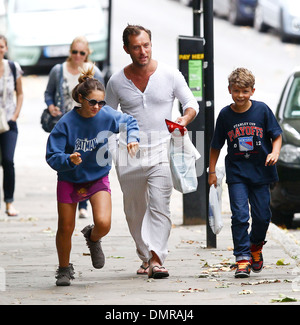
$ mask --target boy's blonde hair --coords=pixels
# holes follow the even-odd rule
[[[255,82],[255,78],[251,71],[245,68],[237,68],[229,75],[228,79],[229,87],[232,87],[230,86],[235,85],[241,88],[246,88],[251,87],[249,88],[254,88]]]

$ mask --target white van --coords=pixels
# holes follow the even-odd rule
[[[9,0],[7,6],[5,34],[8,40],[8,58],[17,61],[22,67],[45,66],[51,66],[58,62],[62,62],[69,54],[69,48],[72,41],[76,36],[85,35],[93,52],[90,57],[91,60],[100,64],[107,59],[107,21],[102,8],[100,0],[13,0]]]

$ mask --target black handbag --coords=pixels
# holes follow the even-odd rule
[[[51,115],[48,108],[45,108],[41,116],[41,123],[43,130],[49,133],[50,133],[56,124],[62,116],[63,115],[55,116],[55,117]]]

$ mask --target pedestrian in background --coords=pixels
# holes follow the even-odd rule
[[[91,51],[87,39],[83,36],[77,36],[72,42],[70,46],[69,56],[64,64],[57,64],[51,69],[47,86],[45,92],[45,101],[51,115],[56,116],[62,115],[71,110],[76,103],[72,100],[72,92],[74,88],[78,83],[78,79],[82,69],[87,69],[93,65],[89,58]],[[87,201],[81,201],[78,207],[79,211],[79,218],[85,218],[88,216],[87,211]],[[102,84],[104,80],[101,72],[98,67],[94,67],[95,71],[95,78],[99,80]]]
[[[4,199],[6,206],[6,214],[10,217],[17,216],[19,212],[13,206],[15,186],[15,179],[14,156],[18,134],[17,120],[19,116],[23,102],[22,76],[23,72],[20,66],[17,62],[10,62],[4,58],[5,54],[8,50],[8,46],[6,37],[0,34],[0,106],[4,109],[10,130],[0,134],[0,145],[2,158],[3,178]],[[16,92],[16,102],[14,98]]]
[[[226,179],[228,186],[232,218],[232,232],[234,247],[234,253],[237,263],[235,277],[240,278],[249,277],[251,269],[255,272],[260,272],[263,267],[263,261],[262,248],[265,243],[266,234],[271,220],[269,185],[277,181],[278,177],[275,165],[278,159],[281,147],[281,135],[282,131],[271,109],[265,103],[249,99],[254,93],[255,77],[250,71],[244,68],[238,68],[231,73],[228,79],[228,88],[234,102],[223,108],[217,118],[215,130],[211,145],[208,183],[217,187],[216,165],[221,149],[227,140],[227,154],[225,159]],[[249,221],[249,203],[251,208],[252,225],[250,234],[248,233]]]
[[[165,119],[171,119],[174,100],[177,97],[182,104],[184,115],[178,118],[177,122],[185,126],[193,120],[198,112],[198,104],[181,73],[176,69],[153,59],[152,54],[151,31],[141,26],[128,25],[123,32],[123,47],[126,53],[130,55],[132,63],[113,75],[108,82],[106,92],[106,102],[116,110],[119,104],[123,112],[131,115],[137,119],[141,133],[145,136],[140,144],[140,158],[137,162],[129,161],[125,167],[116,162],[117,171],[124,199],[124,209],[129,229],[135,241],[138,255],[142,263],[136,274],[145,274],[149,277],[160,278],[169,277],[169,272],[163,265],[168,253],[167,244],[172,224],[170,217],[170,199],[173,187],[167,151],[170,139],[170,135],[165,123]],[[120,153],[123,146],[120,140]]]
[[[88,225],[82,230],[91,254],[92,263],[95,268],[103,268],[105,257],[101,247],[100,240],[109,232],[111,224],[111,193],[108,175],[111,167],[111,161],[107,162],[105,155],[107,151],[107,143],[108,131],[118,134],[121,125],[127,125],[127,149],[130,155],[134,155],[138,147],[138,126],[136,121],[133,117],[114,110],[110,107],[105,105],[105,92],[104,87],[98,80],[93,78],[92,70],[88,70],[79,77],[79,84],[73,89],[73,99],[82,106],[75,107],[60,119],[50,134],[48,140],[46,158],[48,164],[58,172],[57,194],[58,208],[58,226],[56,241],[59,263],[56,285],[61,286],[70,285],[70,280],[74,278],[74,271],[73,266],[70,262],[71,240],[75,225],[75,219],[77,203],[84,199],[89,199],[92,206],[94,225]],[[98,153],[103,153],[102,157]]]

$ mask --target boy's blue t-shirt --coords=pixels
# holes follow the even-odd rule
[[[272,150],[272,139],[278,138],[282,131],[272,111],[265,103],[252,100],[252,106],[245,113],[236,113],[228,106],[224,107],[217,118],[215,130],[211,145],[212,148],[220,150],[227,139],[227,154],[225,158],[226,178],[226,183],[232,183],[243,182],[255,184],[269,184],[278,181],[277,171],[275,166],[265,166],[265,161],[267,156]]]
[[[114,133],[124,132],[124,136],[127,136],[127,143],[139,141],[139,128],[136,119],[129,115],[115,110],[108,106],[104,106],[94,117],[89,118],[85,118],[79,115],[76,107],[61,118],[50,134],[47,143],[46,159],[48,164],[58,173],[58,180],[67,181],[75,183],[83,183],[93,181],[106,176],[110,171],[112,162],[111,157],[108,153],[108,138]],[[79,165],[74,165],[70,160],[70,155],[74,152],[79,152],[83,162]]]

